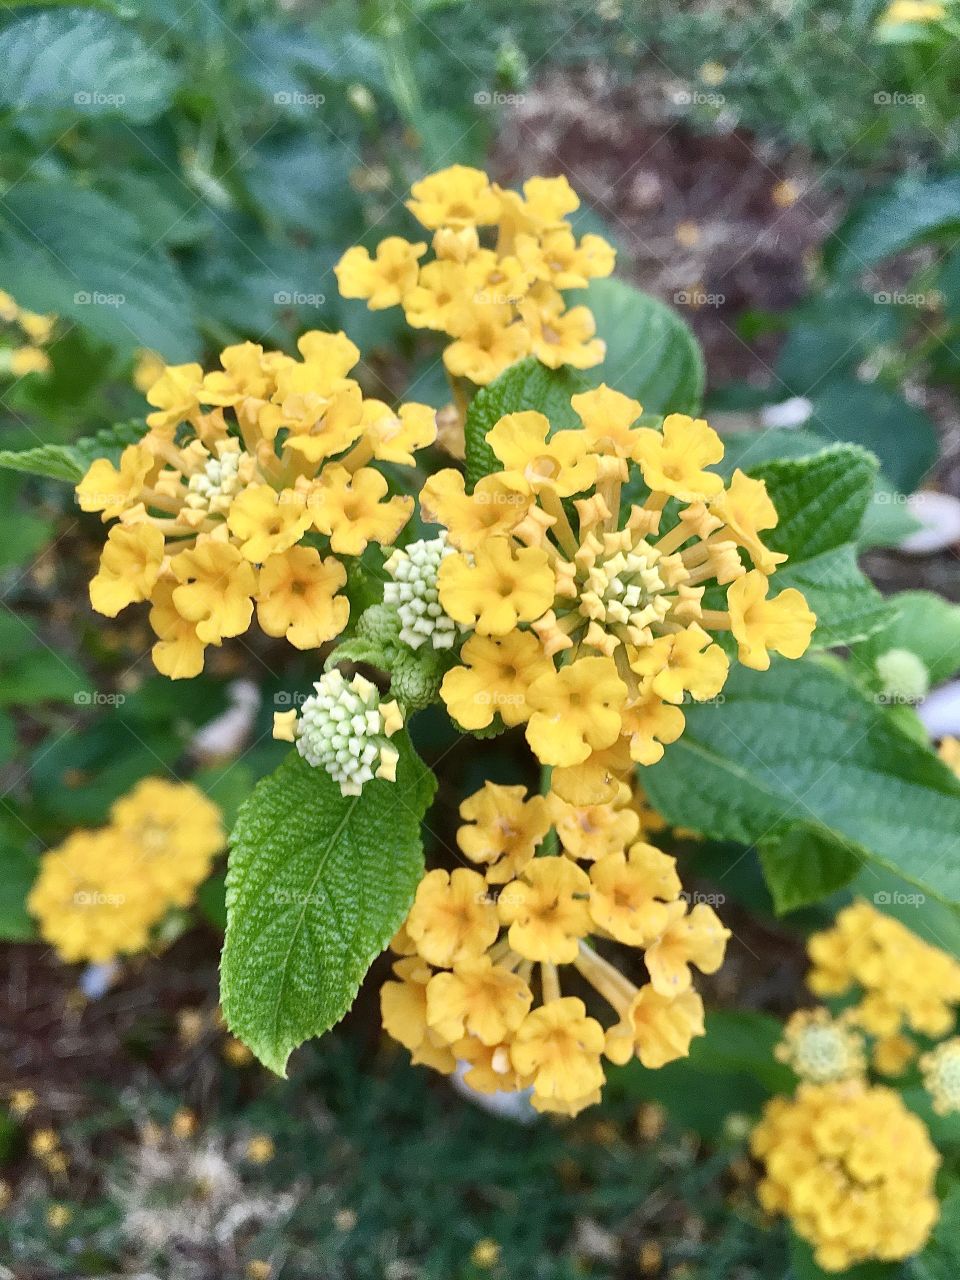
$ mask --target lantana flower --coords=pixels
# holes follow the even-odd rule
[[[723,458],[722,441],[706,422],[674,413],[660,431],[638,424],[642,405],[605,385],[571,399],[583,426],[553,431],[545,415],[530,411],[506,415],[489,430],[486,441],[503,467],[466,494],[459,472],[443,470],[429,479],[420,498],[424,515],[444,525],[453,554],[445,556],[438,577],[439,605],[462,626],[461,662],[445,675],[441,692],[451,714],[466,729],[485,728],[499,711],[504,724],[525,724],[528,743],[541,762],[556,769],[553,786],[558,795],[581,804],[610,798],[610,780],[636,764],[655,764],[684,730],[684,702],[709,700],[721,693],[731,661],[717,638],[728,632],[742,663],[762,671],[770,665],[770,651],[795,659],[807,649],[816,621],[799,590],[771,591],[770,582],[784,556],[765,547],[760,534],[776,525],[777,514],[762,482],[736,472],[729,486],[711,467]],[[498,704],[492,693],[508,689],[514,700]]]
[[[525,355],[532,354],[549,367],[591,367],[603,361],[606,345],[596,336],[593,314],[583,304],[567,310],[563,291],[585,287],[591,279],[608,276],[614,268],[615,251],[602,237],[590,233],[577,240],[566,219],[580,204],[565,177],[528,179],[521,193],[500,188],[479,170],[457,164],[414,183],[406,207],[432,236],[433,257],[425,260],[426,244],[391,235],[379,243],[373,255],[361,245],[347,250],[335,269],[342,296],[363,299],[375,310],[400,304],[411,327],[440,331],[451,339],[442,355],[448,374],[484,386]]]
[[[604,1081],[603,1057],[621,1065],[635,1054],[645,1066],[658,1067],[687,1054],[692,1037],[704,1034],[702,1003],[690,983],[690,965],[710,974],[720,967],[728,934],[710,905],[686,902],[674,859],[647,842],[631,842],[640,820],[619,791],[608,805],[578,809],[554,794],[528,796],[523,787],[487,783],[462,803],[458,847],[477,869],[433,870],[422,880],[405,924],[391,945],[399,957],[382,995],[383,1027],[419,1060],[447,1072],[460,1060],[468,1085],[483,1092],[531,1087],[534,1107],[570,1115],[597,1101]],[[637,984],[606,954],[630,947],[646,960],[647,979]],[[566,972],[598,996],[596,1010],[563,989]],[[570,836],[574,823],[584,835],[592,828],[606,833],[602,845]],[[567,832],[562,853],[549,845],[554,820]],[[628,847],[609,847],[614,830],[621,833]]]
[[[298,342],[301,360],[245,342],[224,350],[220,370],[205,373],[199,364],[165,367],[147,390],[149,431],[140,442],[125,449],[117,465],[98,458],[76,488],[80,507],[113,522],[90,593],[94,608],[112,617],[131,604],[149,600],[155,666],[173,679],[194,676],[202,670],[205,648],[247,631],[255,613],[266,634],[286,638],[297,648],[313,648],[336,637],[348,623],[345,558],[360,556],[371,542],[391,546],[412,512],[413,499],[392,495],[378,462],[408,467],[436,435],[435,412],[412,402],[394,410],[377,400],[364,400],[359,386],[349,375],[360,353],[344,334],[308,332]]]

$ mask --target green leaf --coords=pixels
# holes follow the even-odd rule
[[[24,181],[11,186],[0,203],[0,279],[22,307],[71,318],[114,347],[130,354],[141,346],[155,351],[171,362],[187,361],[199,350],[199,340],[194,330],[190,297],[181,276],[164,250],[150,243],[131,213],[92,191],[60,179],[48,181]]]
[[[849,644],[866,638],[890,620],[891,610],[857,566],[855,541],[872,494],[877,471],[876,461],[865,451],[854,446],[834,445],[806,458],[770,461],[749,469],[749,474],[764,480],[779,515],[777,528],[763,535],[770,549],[790,556],[773,579],[774,592],[793,586],[801,591],[818,618],[814,644],[824,647]]]
[[[95,458],[107,457],[116,462],[125,446],[136,442],[145,434],[145,423],[133,421],[102,429],[92,436],[82,438],[69,445],[44,444],[27,450],[0,450],[0,467],[63,481],[74,485],[80,481]]]
[[[960,860],[957,856],[956,832],[960,824],[960,783],[932,751],[909,736],[837,664],[802,659],[794,662],[776,659],[767,673],[734,668],[725,686],[723,703],[685,707],[686,730],[658,765],[643,770],[643,784],[653,805],[674,825],[690,827],[712,837],[751,844],[783,836],[800,823],[826,841],[836,841],[880,869],[887,869],[930,895],[952,903],[960,902]]]
[[[813,824],[800,821],[780,835],[773,834],[758,841],[758,850],[765,879],[771,893],[777,913],[783,914],[819,901],[849,884],[857,875],[863,864],[858,850]]]
[[[854,658],[872,669],[880,656],[892,649],[906,649],[920,658],[927,669],[933,685],[948,680],[960,670],[960,607],[931,592],[921,591],[906,591],[889,598],[897,613],[886,626],[853,648]]]
[[[926,1247],[913,1261],[913,1271],[917,1280],[955,1280],[960,1273],[960,1184],[954,1183],[942,1204],[940,1218]]]
[[[3,661],[0,673],[0,707],[19,705],[29,708],[38,703],[50,701],[61,702],[77,701],[79,705],[87,705],[92,699],[88,678],[66,658],[49,648],[35,648],[29,652],[19,654],[10,661]],[[22,645],[25,633],[19,637]]]
[[[66,9],[58,11],[38,11],[19,17],[0,31],[0,60],[5,70],[0,85],[0,105],[18,112],[53,111],[68,113],[73,121],[113,116],[138,124],[155,120],[166,108],[178,79],[171,65],[130,28],[106,13]]]
[[[955,235],[960,228],[960,174],[923,181],[909,180],[857,205],[832,238],[826,257],[828,266],[837,272],[859,273],[878,261],[930,238]]]
[[[284,1076],[290,1052],[308,1038],[324,1033],[348,1012],[366,972],[405,918],[424,867],[419,823],[434,793],[435,781],[403,734],[394,739],[401,751],[396,783],[377,780],[367,783],[359,797],[344,797],[326,771],[312,767],[293,751],[275,773],[261,781],[241,811],[232,836],[227,882],[227,930],[221,968],[221,1000],[229,1027],[269,1068]]]
[[[770,1014],[750,1010],[713,1010],[705,1018],[706,1035],[691,1042],[689,1061],[694,1070],[719,1074],[745,1073],[751,1075],[771,1093],[783,1092],[792,1088],[793,1072],[775,1059],[774,1049],[782,1034],[782,1023]]]
[[[872,451],[878,457],[884,477],[896,488],[904,492],[913,492],[935,464],[939,453],[937,430],[929,416],[895,392],[879,385],[848,380],[831,382],[812,398],[813,412],[808,424],[831,440],[857,443]]]
[[[554,429],[579,426],[579,419],[570,404],[571,396],[585,389],[587,384],[580,374],[567,368],[552,371],[531,356],[509,368],[491,383],[477,392],[469,407],[465,424],[467,484],[471,492],[479,479],[503,468],[486,441],[487,433],[503,415],[534,409],[544,414]]]
[[[815,1261],[811,1245],[792,1235],[790,1257],[791,1266],[789,1280],[831,1280],[839,1274],[843,1280],[894,1280],[903,1273],[898,1265],[881,1262],[870,1262],[847,1268],[840,1272],[828,1272],[819,1267]]]
[[[37,873],[37,858],[22,847],[22,839],[30,833],[16,830],[19,825],[14,817],[0,811],[0,858],[3,864],[3,874],[0,878],[0,940],[10,942],[31,940],[36,937],[36,928],[33,920],[26,908],[26,899]]]
[[[594,314],[598,334],[608,345],[603,364],[585,372],[590,385],[606,384],[640,401],[646,413],[663,414],[673,412],[693,414],[699,411],[705,384],[705,370],[700,346],[691,329],[677,313],[659,300],[616,278],[594,280],[587,289],[567,294],[568,306],[587,305]]]

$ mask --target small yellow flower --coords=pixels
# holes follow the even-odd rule
[[[530,350],[546,366],[555,370],[566,364],[581,369],[590,368],[602,362],[606,351],[606,344],[596,336],[596,324],[592,313],[587,306],[576,306],[566,311],[563,297],[550,286],[537,286],[535,290],[520,306],[520,314],[529,334]]]
[[[91,581],[89,587],[90,599],[94,609],[109,617],[114,617],[128,605],[148,599],[159,577],[164,555],[164,541],[162,533],[158,529],[145,525],[130,526],[116,525],[110,531],[101,558],[99,571]]]
[[[509,480],[518,485],[528,485],[535,493],[548,488],[561,497],[566,497],[590,487],[596,479],[597,469],[596,459],[590,455],[591,438],[586,431],[566,430],[550,435],[550,422],[544,415],[535,411],[524,411],[503,416],[487,434],[487,443],[504,466]]]
[[[268,485],[250,484],[236,497],[229,510],[228,527],[238,540],[241,552],[248,561],[261,564],[269,557],[286,551],[298,542],[311,523],[311,513],[307,511],[303,494],[293,490],[276,491]]]
[[[413,184],[411,188],[412,199],[406,201],[406,206],[428,231],[444,227],[456,228],[488,224],[498,220],[499,204],[485,172],[462,165],[454,165],[426,177]]]
[[[488,864],[486,878],[490,884],[504,883],[521,872],[533,858],[537,846],[550,828],[551,819],[547,802],[543,796],[526,797],[526,789],[522,786],[503,786],[489,782],[461,803],[459,812],[466,825],[459,827],[456,843],[473,863]]]
[[[479,956],[496,938],[499,929],[497,908],[489,898],[484,878],[474,871],[461,868],[450,873],[439,869],[427,873],[420,883],[406,923],[406,930],[425,960],[439,967],[449,967],[461,960]]]
[[[634,425],[643,411],[641,403],[601,383],[596,389],[571,396],[571,404],[581,421],[592,452],[610,453],[623,458],[633,458],[636,442],[636,433]]]
[[[527,983],[515,974],[495,965],[486,954],[473,959],[465,959],[455,964],[452,972],[436,973],[427,986],[427,1025],[449,1044],[469,1034],[475,1036],[485,1045],[492,1046],[499,1044],[514,1034],[529,1011],[533,997]]]
[[[77,498],[82,511],[100,511],[104,522],[120,515],[140,500],[141,491],[149,475],[159,465],[150,450],[141,445],[131,445],[123,450],[118,470],[107,458],[95,460],[76,489]]]
[[[704,701],[717,696],[725,683],[729,668],[728,660],[720,646],[711,642],[708,634],[693,622],[687,629],[673,635],[669,635],[638,651],[637,657],[631,665],[638,674],[651,677],[650,688],[655,695],[667,702],[680,705],[688,692],[696,701]]]
[[[621,732],[621,714],[628,692],[611,658],[589,657],[537,678],[529,688],[527,697],[533,712],[527,725],[526,734],[531,747],[542,763],[563,766],[576,765],[586,760],[591,751],[611,746]]]
[[[195,625],[179,613],[173,601],[175,580],[161,580],[154,590],[151,600],[152,605],[149,616],[150,624],[158,639],[152,650],[154,664],[159,672],[173,679],[190,678],[200,673],[204,665],[204,642],[198,638]]]
[[[681,890],[681,883],[675,869],[675,860],[648,844],[637,843],[626,852],[609,853],[590,868],[590,914],[595,924],[619,942],[632,946],[644,946],[656,940],[664,933],[669,921],[666,903],[676,900]]]
[[[946,17],[947,11],[945,5],[927,0],[894,0],[880,17],[880,25],[894,25],[902,23],[917,23],[924,24],[941,20]]]
[[[590,879],[583,870],[564,857],[540,857],[527,865],[521,879],[510,881],[501,892],[497,906],[501,922],[509,927],[509,945],[527,960],[564,964],[572,962],[578,953],[578,939],[587,936],[591,927],[589,907]]]
[[[799,658],[808,648],[816,623],[816,617],[809,608],[802,594],[794,588],[788,588],[768,601],[769,579],[762,573],[755,570],[732,582],[727,595],[731,629],[738,644],[738,656],[741,663],[756,670],[767,670],[770,665],[769,650],[791,659]]]
[[[488,1270],[498,1263],[501,1251],[499,1244],[495,1241],[490,1239],[482,1239],[475,1244],[471,1252],[471,1263],[481,1269]]]
[[[517,1032],[511,1051],[514,1066],[522,1075],[532,1077],[533,1091],[531,1100],[536,1110],[570,1112],[598,1099],[605,1075],[599,1058],[604,1046],[604,1033],[599,1023],[587,1016],[583,1002],[574,996],[550,1001],[529,1014]]]
[[[455,341],[445,348],[442,358],[447,369],[454,377],[464,377],[479,385],[487,384],[530,351],[530,334],[523,324],[512,322],[512,310],[506,306],[482,304],[464,308],[458,312],[454,335]]]
[[[275,1153],[275,1146],[273,1141],[268,1135],[258,1134],[250,1138],[245,1147],[244,1152],[245,1158],[250,1162],[257,1165],[267,1164],[273,1157]]]
[[[537,548],[514,548],[505,537],[495,537],[478,547],[472,563],[462,554],[453,554],[443,559],[438,578],[440,603],[449,616],[458,622],[474,627],[479,635],[505,636],[513,631],[519,621],[531,621],[543,614],[553,601],[555,582],[546,552]]]
[[[879,1038],[874,1044],[872,1052],[872,1065],[877,1072],[888,1077],[897,1077],[902,1075],[918,1053],[913,1041],[901,1034],[893,1034]]]
[[[423,1063],[444,1074],[450,1074],[456,1066],[456,1060],[448,1045],[427,1026],[427,985],[432,976],[432,969],[417,956],[397,960],[393,967],[397,979],[384,983],[380,993],[381,1013],[384,1028],[391,1037],[408,1049],[414,1063]]]
[[[718,495],[724,486],[721,476],[704,469],[723,459],[724,449],[719,436],[705,421],[680,414],[669,414],[664,420],[662,432],[647,428],[637,429],[634,456],[640,465],[644,480],[651,490],[688,502]]]
[[[148,776],[111,806],[110,817],[112,828],[123,842],[131,861],[131,867],[163,905],[186,906],[192,901],[197,888],[210,874],[214,857],[223,850],[226,840],[219,808],[194,785]]]
[[[177,366],[166,366],[158,379],[146,392],[146,400],[158,411],[147,416],[147,425],[172,437],[175,428],[185,421],[194,419],[200,411],[199,396],[202,388],[203,370],[199,364],[191,363]]]
[[[640,829],[640,816],[630,805],[631,794],[628,786],[621,783],[611,801],[577,806],[569,803],[553,791],[548,797],[549,808],[560,843],[567,854],[576,859],[594,861],[616,852],[620,852],[636,838]]]
[[[611,1027],[606,1036],[605,1053],[615,1064],[624,1065],[635,1054],[643,1066],[649,1069],[656,1069],[688,1055],[692,1039],[705,1033],[703,1005],[700,996],[691,990],[672,997],[660,993],[649,983],[639,989],[623,1010],[621,1021]]]
[[[438,259],[423,266],[420,270],[417,282],[406,294],[403,300],[405,316],[409,324],[415,328],[427,328],[449,333],[457,322],[458,311],[463,308],[469,287],[469,277],[463,265],[455,261]]]
[[[331,556],[323,559],[313,547],[295,546],[280,554],[270,555],[261,568],[257,601],[257,618],[262,629],[268,636],[284,636],[297,649],[316,648],[339,634],[347,624],[350,608],[347,598],[336,593],[346,584],[346,572],[340,561]]]
[[[180,616],[194,625],[198,639],[205,644],[219,644],[223,638],[241,634],[248,628],[253,612],[252,596],[256,589],[256,572],[233,544],[201,536],[194,549],[181,552],[170,560],[171,569],[179,585],[172,591],[172,602]]]
[[[385,478],[375,469],[364,467],[352,474],[342,466],[329,466],[308,493],[307,506],[316,528],[329,537],[333,552],[359,556],[370,542],[391,544],[412,513],[413,499],[397,496],[386,499],[388,488]]]
[[[748,477],[738,467],[735,471],[728,487],[710,501],[709,511],[723,521],[723,527],[712,536],[716,539],[728,536],[749,552],[756,570],[768,575],[789,558],[785,554],[772,552],[764,546],[759,536],[760,531],[776,528],[779,514],[769,497],[764,481]]]
[[[28,1114],[37,1104],[37,1094],[30,1088],[12,1089],[9,1096],[9,1108],[12,1114],[18,1117],[22,1117]]]
[[[33,1155],[42,1158],[56,1151],[59,1146],[59,1139],[54,1129],[43,1129],[35,1131],[30,1140],[30,1150]]]
[[[58,1231],[64,1230],[68,1226],[72,1219],[72,1212],[67,1206],[58,1203],[49,1205],[46,1214],[46,1221],[51,1230]]]
[[[512,631],[501,638],[472,635],[463,645],[460,656],[463,665],[454,668],[445,675],[441,687],[441,695],[451,715],[465,729],[486,728],[498,713],[508,726],[524,723],[530,713],[527,696],[531,682],[553,671],[553,665],[544,653],[537,637],[530,632]]]
[[[463,474],[455,469],[445,469],[429,477],[420,494],[421,513],[428,522],[443,524],[447,528],[449,542],[461,551],[474,552],[491,537],[510,533],[525,517],[532,501],[531,491],[526,482],[513,476],[497,473],[481,478],[471,495],[466,495]]]
[[[700,902],[687,914],[684,901],[670,902],[666,907],[667,925],[663,932],[646,951],[645,959],[653,987],[659,994],[674,997],[688,990],[691,984],[690,964],[695,965],[702,973],[713,973],[722,965],[727,939],[731,936],[710,906]]]
[[[364,299],[371,310],[379,310],[398,305],[417,283],[418,260],[426,251],[427,245],[422,242],[412,244],[400,237],[390,236],[381,241],[377,247],[375,257],[371,258],[366,248],[358,245],[346,251],[334,269],[342,297]]]
[[[428,406],[412,402],[404,404],[395,412],[382,402],[367,400],[363,407],[363,421],[365,428],[365,437],[369,442],[373,457],[377,460],[405,466],[415,466],[415,452],[434,444],[437,436],[437,412]]]

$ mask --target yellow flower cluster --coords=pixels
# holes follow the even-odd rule
[[[548,367],[592,367],[604,360],[605,344],[595,336],[594,316],[585,305],[567,309],[562,291],[585,287],[592,278],[608,276],[614,268],[615,252],[602,237],[589,233],[577,239],[566,220],[580,202],[564,177],[529,179],[523,186],[523,194],[492,184],[484,172],[457,164],[414,183],[407,206],[432,237],[433,258],[422,263],[428,244],[391,236],[380,242],[373,257],[362,245],[347,250],[335,269],[342,296],[365,299],[372,310],[401,305],[410,326],[438,331],[452,338],[442,355],[448,373],[483,386],[522,357],[532,354]]]
[[[74,832],[59,846],[45,853],[27,902],[44,940],[53,945],[62,960],[104,962],[120,954],[140,951],[148,945],[151,930],[172,907],[184,907],[192,901],[197,888],[209,875],[214,858],[224,848],[225,840],[219,808],[193,785],[146,777],[111,807],[109,824],[100,829]]]
[[[827,1009],[819,1008],[812,1010],[799,1010],[790,1017],[784,1029],[783,1037],[775,1052],[776,1059],[790,1066],[801,1079],[814,1083],[824,1083],[863,1076],[867,1070],[863,1037],[843,1021],[833,1019]]]
[[[0,369],[18,378],[31,373],[45,373],[51,368],[49,358],[44,348],[49,342],[56,320],[55,316],[43,315],[21,308],[9,294],[0,289],[0,322],[19,330],[14,339],[20,344],[4,350]],[[23,337],[27,339],[26,343],[21,342]]]
[[[874,1036],[892,1037],[907,1029],[937,1039],[953,1031],[960,1001],[960,963],[947,953],[927,943],[894,918],[880,912],[865,901],[858,901],[840,912],[832,928],[812,935],[807,944],[812,966],[808,979],[809,988],[821,997],[844,996],[860,987],[862,994],[858,1004],[848,1012],[849,1018]]]
[[[768,1103],[751,1139],[752,1152],[764,1163],[766,1175],[757,1188],[762,1207],[770,1213],[787,1215],[798,1235],[813,1246],[816,1263],[826,1271],[836,1272],[868,1260],[894,1261],[905,1258],[923,1246],[940,1213],[933,1182],[941,1160],[920,1118],[912,1114],[895,1091],[855,1079],[823,1084],[802,1084],[792,1098],[776,1097]]]
[[[364,399],[358,383],[348,375],[361,354],[345,335],[309,331],[298,342],[301,360],[245,342],[223,351],[220,370],[205,374],[198,363],[168,367],[147,392],[149,434],[122,453],[118,469],[106,458],[95,461],[76,490],[82,510],[101,512],[104,522],[115,519],[89,592],[94,608],[111,618],[131,603],[151,601],[150,622],[157,637],[152,656],[159,671],[173,678],[192,677],[202,671],[205,648],[247,631],[255,608],[261,629],[302,649],[314,648],[341,633],[349,616],[342,557],[359,557],[370,542],[392,543],[412,512],[413,499],[388,495],[388,482],[373,462],[413,466],[415,452],[436,439],[435,411],[411,402],[394,411],[378,400]]]
[[[684,730],[683,701],[711,699],[721,691],[728,673],[728,658],[710,632],[731,631],[741,663],[762,671],[770,666],[770,650],[797,659],[809,644],[816,620],[800,592],[791,587],[771,597],[769,578],[786,557],[764,547],[760,532],[776,527],[777,513],[763,483],[737,470],[728,486],[709,468],[723,458],[723,444],[707,422],[672,413],[659,430],[636,425],[642,405],[605,385],[571,398],[582,426],[553,432],[545,415],[531,411],[506,415],[488,432],[487,442],[504,469],[482,478],[469,495],[459,470],[442,470],[429,478],[420,495],[423,518],[443,525],[455,554],[445,555],[438,572],[439,604],[466,634],[457,665],[444,678],[441,694],[453,718],[469,731],[486,728],[497,713],[507,726],[524,724],[527,740],[540,762],[554,768],[553,789],[575,804],[608,799],[616,788],[610,777],[657,761]],[[624,485],[640,475],[647,497],[623,501]]]
[[[673,858],[637,838],[640,820],[625,786],[607,806],[575,807],[554,794],[527,797],[524,787],[488,783],[461,804],[460,850],[479,869],[432,870],[423,878],[403,929],[393,942],[395,979],[381,989],[384,1029],[410,1051],[415,1061],[449,1073],[459,1060],[467,1064],[465,1081],[480,1092],[530,1088],[535,1109],[572,1115],[598,1100],[605,1077],[602,1057],[621,1065],[635,1055],[651,1069],[687,1055],[692,1037],[703,1034],[703,1005],[692,984],[691,966],[710,974],[720,967],[729,933],[708,904],[688,905]],[[570,966],[613,1010],[617,1019],[605,1029],[578,996],[561,993],[561,966]],[[606,951],[615,943],[642,951],[648,979],[639,987],[595,947]],[[544,840],[553,826],[564,852],[545,852]]]

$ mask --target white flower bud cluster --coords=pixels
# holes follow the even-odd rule
[[[403,725],[402,714],[396,701],[382,702],[376,685],[357,674],[347,681],[339,670],[333,669],[314,683],[315,693],[304,701],[298,720],[296,710],[274,714],[274,737],[294,742],[301,756],[311,765],[325,769],[338,784],[343,796],[359,795],[365,783],[375,778],[395,781],[399,751],[388,739]]]
[[[185,504],[191,508],[225,514],[229,509],[234,497],[243,485],[239,473],[241,454],[237,451],[225,451],[220,458],[210,457],[202,470],[190,476]]]
[[[384,603],[394,607],[401,622],[400,639],[415,651],[428,642],[437,650],[450,649],[455,644],[457,625],[443,610],[438,593],[438,574],[442,560],[454,550],[447,545],[445,533],[436,538],[415,542],[405,549],[396,549],[384,565],[393,580],[384,587]]]

